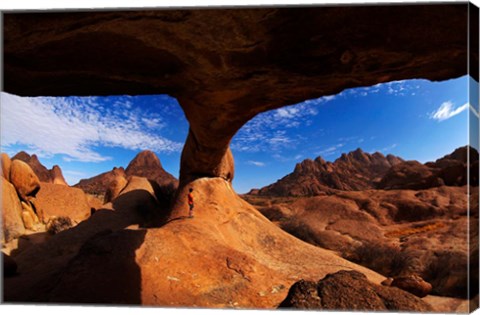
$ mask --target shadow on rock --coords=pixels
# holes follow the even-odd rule
[[[28,236],[28,239],[19,238],[19,248],[11,253],[18,265],[17,276],[4,279],[4,300],[8,302],[37,302],[41,303],[60,302],[119,304],[139,304],[139,294],[141,282],[139,269],[135,261],[135,251],[142,243],[146,231],[137,228],[149,225],[151,220],[162,217],[158,204],[149,192],[138,189],[127,192],[116,199],[112,205],[105,205],[105,209],[98,210],[87,220],[74,227],[54,235],[45,234]],[[37,237],[46,237],[40,244],[36,242]],[[129,226],[131,230],[123,230]]]
[[[135,251],[142,245],[146,230],[125,230],[114,232],[108,230],[99,233],[91,238],[83,245],[78,253],[67,265],[53,290],[49,293],[49,302],[75,304],[87,303],[92,304],[118,304],[137,305],[141,304],[141,276],[140,269],[135,260]]]

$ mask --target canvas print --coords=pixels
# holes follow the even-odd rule
[[[307,309],[312,310],[465,313],[478,308],[479,106],[479,10],[469,2],[450,3],[280,6],[142,9],[3,11],[3,86],[1,94],[1,132],[2,304],[130,306],[241,309]]]

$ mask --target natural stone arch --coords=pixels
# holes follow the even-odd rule
[[[381,82],[414,78],[443,80],[467,74],[467,29],[468,3],[455,4],[371,6],[354,6],[226,9],[85,12],[29,13],[8,13],[4,15],[4,86],[6,91],[19,95],[52,95],[170,94],[178,99],[190,124],[190,132],[183,151],[181,163],[181,184],[199,177],[220,177],[232,181],[235,167],[228,143],[239,128],[258,113],[313,98],[335,94],[347,88],[372,85]],[[473,57],[478,65],[478,54]]]

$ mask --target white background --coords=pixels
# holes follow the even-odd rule
[[[309,0],[243,0],[166,0],[97,0],[67,1],[43,0],[39,1],[25,0],[0,0],[0,10],[45,9],[105,8],[162,7],[226,6],[267,5],[277,4],[281,5],[310,4],[387,3],[425,3],[434,1],[416,0],[393,0],[389,1],[381,0]],[[155,314],[180,315],[204,315],[208,314],[217,315],[260,315],[264,314],[271,315],[298,315],[317,314],[321,312],[294,311],[264,311],[236,310],[186,309],[166,309],[139,307],[102,307],[80,306],[58,306],[6,305],[2,304],[0,308],[0,314],[5,315],[23,314],[36,315],[98,315],[102,314],[123,315],[151,315]],[[323,312],[321,313],[334,315],[345,314],[359,314],[350,312]],[[471,0],[475,4],[480,7],[480,0]],[[374,314],[393,314],[389,313],[371,313]],[[466,2],[464,1],[448,1],[452,2]]]

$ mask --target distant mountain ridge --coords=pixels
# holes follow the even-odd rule
[[[383,189],[425,189],[442,186],[463,186],[468,184],[468,174],[470,174],[470,182],[473,186],[478,185],[479,157],[478,151],[473,148],[468,146],[457,148],[457,149],[434,162],[429,162],[422,164],[416,161],[408,161],[392,167],[385,175],[377,187]]]
[[[119,176],[127,178],[130,176],[135,176],[144,177],[157,183],[160,187],[172,185],[176,187],[178,184],[178,180],[164,169],[159,159],[153,151],[146,150],[137,154],[133,160],[129,164],[125,170],[123,167],[114,167],[112,170],[87,179],[82,179],[75,187],[82,189],[87,193],[100,196],[105,194],[110,184],[115,178]]]
[[[359,148],[347,154],[342,154],[341,157],[333,162],[326,162],[322,157],[317,157],[315,160],[307,159],[296,165],[293,172],[274,183],[259,190],[257,194],[264,195],[274,195],[285,196],[289,195],[300,196],[304,196],[317,195],[322,192],[331,188],[334,189],[350,191],[372,189],[376,186],[386,172],[393,166],[405,161],[397,156],[391,155],[384,156],[382,153],[377,152],[373,154],[369,154]]]
[[[294,171],[276,182],[258,190],[253,190],[248,193],[269,196],[312,196],[321,194],[331,189],[350,191],[356,191],[372,189],[426,189],[443,185],[452,186],[462,186],[467,184],[467,157],[470,153],[470,174],[472,182],[478,182],[478,152],[473,148],[465,146],[435,161],[423,164],[417,161],[405,161],[401,158],[390,154],[386,156],[378,152],[371,154],[364,152],[360,148],[347,154],[343,153],[340,158],[332,162],[327,162],[320,157],[313,160],[307,159],[296,165]]]
[[[125,171],[123,167],[115,167],[110,171],[108,171],[87,179],[82,179],[76,184],[73,186],[82,189],[86,193],[94,195],[100,196],[104,195],[109,185],[117,176],[121,176],[126,177]]]

